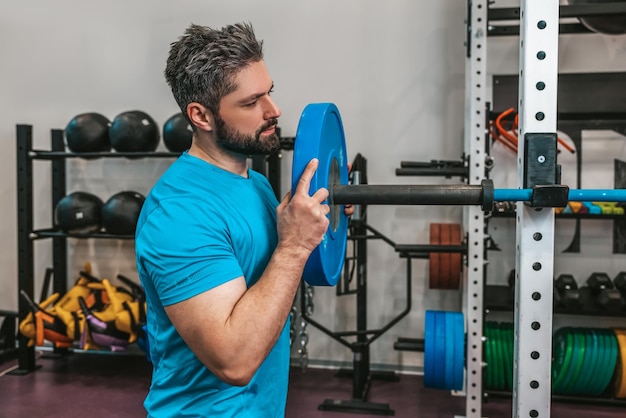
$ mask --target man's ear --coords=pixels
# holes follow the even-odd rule
[[[214,130],[215,126],[215,119],[211,111],[204,106],[196,102],[193,102],[187,105],[187,115],[190,120],[195,127],[200,130],[210,132]]]

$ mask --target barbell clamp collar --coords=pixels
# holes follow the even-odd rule
[[[566,185],[554,184],[556,185],[535,185],[532,189],[532,194],[530,204],[531,207],[541,208],[548,207],[563,207],[567,206],[569,193],[569,187]]]
[[[481,181],[482,193],[482,200],[481,209],[484,211],[489,212],[493,210],[494,206],[494,187],[493,180],[489,179],[484,179]]]

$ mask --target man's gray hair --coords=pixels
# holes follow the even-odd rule
[[[252,26],[248,23],[237,23],[218,29],[214,29],[204,26],[193,24],[187,28],[183,36],[177,41],[172,43],[165,71],[165,77],[182,112],[187,117],[187,107],[189,103],[196,102],[206,107],[217,117],[219,110],[219,103],[223,97],[236,89],[234,78],[238,72],[252,63],[263,60],[262,41],[257,40]]]

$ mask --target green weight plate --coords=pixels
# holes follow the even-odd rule
[[[565,380],[563,390],[565,393],[570,394],[575,391],[576,385],[584,365],[584,361],[586,345],[586,340],[583,333],[580,328],[572,328],[573,338],[573,350],[572,365]]]
[[[617,340],[614,333],[608,329],[602,329],[602,331],[605,336],[608,348],[606,352],[604,369],[603,370],[602,377],[603,377],[600,383],[598,396],[603,393],[611,382],[613,375],[615,371],[615,367],[617,362],[618,350]]]
[[[597,390],[596,386],[597,370],[602,360],[605,348],[603,340],[594,329],[588,327],[587,331],[593,341],[593,344],[589,366],[588,378],[583,383],[582,393],[589,396]]]
[[[493,364],[492,347],[490,327],[490,322],[485,322],[484,327],[484,335],[486,340],[484,344],[484,361],[486,365],[484,369],[485,385],[486,389],[493,389],[493,371],[494,367]]]
[[[606,342],[604,337],[598,333],[596,329],[590,328],[589,331],[592,334],[596,341],[595,348],[592,358],[591,365],[592,369],[590,373],[590,378],[585,392],[589,395],[600,392],[598,388],[600,375],[597,370],[603,366],[606,353]]]
[[[585,340],[585,355],[583,361],[583,366],[579,377],[570,391],[573,394],[583,395],[586,393],[587,387],[593,373],[594,359],[598,344],[596,336],[586,328],[583,328],[579,330],[584,334]]]
[[[491,351],[489,366],[491,370],[491,389],[498,390],[498,383],[499,367],[497,357],[497,345],[495,333],[494,329],[495,327],[495,323],[490,321],[488,332],[488,343],[490,347],[490,353]]]
[[[505,374],[504,361],[504,351],[502,335],[499,324],[496,323],[493,330],[494,331],[495,341],[496,362],[498,371],[496,384],[498,390],[505,390],[506,378]]]
[[[611,354],[610,363],[607,369],[609,370],[613,370],[613,373],[611,373],[611,378],[612,378],[615,371],[620,353],[620,350],[617,338],[614,332],[610,329],[606,329],[607,334],[610,339],[611,343]],[[609,384],[610,382],[611,379],[609,379]]]
[[[584,361],[584,352],[586,340],[581,335],[578,328],[575,327],[571,329],[573,337],[573,347],[572,366],[569,371],[569,374],[564,382],[563,389],[564,393],[571,394],[577,382],[581,372]]]
[[[511,390],[513,389],[513,335],[513,324],[509,323],[502,323],[501,326],[503,340],[504,354],[504,366],[506,378],[506,389]]]
[[[589,367],[589,376],[586,382],[583,382],[583,393],[586,395],[591,395],[597,391],[596,377],[598,376],[597,370],[603,359],[605,349],[603,340],[594,329],[590,328],[587,330],[593,341],[593,345]]]
[[[552,389],[554,393],[561,393],[563,388],[564,380],[571,362],[572,356],[572,347],[573,339],[568,327],[563,327],[556,331],[553,337],[553,344],[552,381]]]
[[[596,396],[602,392],[601,386],[601,382],[603,378],[601,371],[605,366],[606,362],[608,345],[606,335],[602,333],[600,329],[592,328],[589,330],[596,336],[598,343],[598,348],[595,356],[594,367],[587,391],[590,396]]]
[[[611,364],[612,352],[611,342],[611,337],[605,329],[600,328],[596,328],[596,331],[603,341],[604,349],[601,358],[601,362],[596,370],[597,378],[595,382],[596,386],[593,396],[599,396],[604,392],[611,378],[614,371],[613,369],[609,369]]]
[[[494,329],[496,323],[490,322],[489,324],[488,337],[488,341],[490,348],[491,355],[489,364],[491,376],[491,389],[498,390],[498,384],[499,366],[497,360],[497,346],[495,334]]]

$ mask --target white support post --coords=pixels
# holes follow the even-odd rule
[[[537,209],[518,201],[516,223],[515,338],[514,349],[513,417],[545,418],[550,416],[551,390],[552,317],[554,254],[554,211],[550,208]],[[524,138],[528,133],[556,133],[557,119],[558,38],[559,0],[523,0],[520,12],[520,32],[519,115],[520,137],[518,148],[518,187],[524,188],[525,147]],[[542,155],[536,159],[541,163]]]
[[[482,411],[483,337],[483,320],[484,310],[483,306],[484,258],[484,213],[479,206],[464,206],[464,221],[467,237],[467,267],[464,274],[464,303],[466,322],[466,378],[465,382],[466,402],[466,418],[480,418]],[[472,0],[468,2],[467,15],[467,46],[465,92],[466,103],[465,110],[465,151],[469,166],[469,184],[479,185],[485,177],[486,139],[486,88],[487,0]]]

